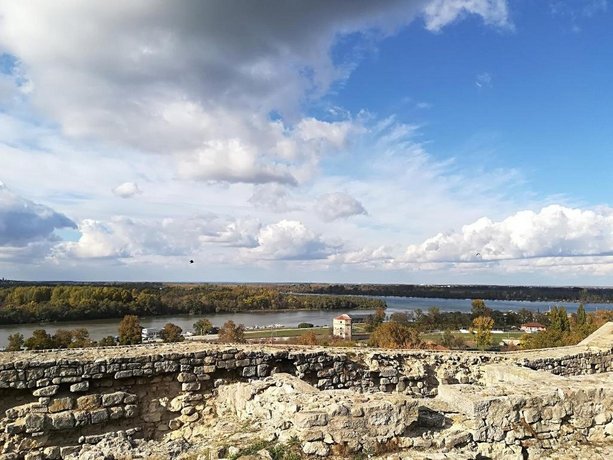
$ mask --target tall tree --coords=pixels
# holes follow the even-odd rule
[[[142,342],[142,328],[138,316],[134,315],[126,315],[122,320],[119,325],[119,344],[124,345],[138,344]]]
[[[479,316],[473,320],[473,330],[475,333],[475,341],[478,348],[483,349],[487,348],[492,345],[493,339],[491,331],[494,325],[494,321],[490,317],[486,316]]]
[[[369,345],[372,346],[384,348],[418,348],[422,343],[419,332],[415,328],[395,322],[388,322],[380,325],[374,331],[369,340]]]
[[[585,308],[583,303],[581,303],[578,308],[577,310],[576,317],[576,323],[578,326],[582,326],[586,324],[586,320],[587,320]]]
[[[8,336],[8,346],[6,347],[6,351],[18,351],[22,349],[24,345],[24,338],[23,334],[19,333],[15,333]]]
[[[564,307],[559,307],[553,306],[548,315],[550,320],[550,324],[549,329],[563,333],[570,331],[570,324],[566,310]]]

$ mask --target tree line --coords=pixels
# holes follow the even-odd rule
[[[384,285],[366,284],[298,284],[296,285],[287,285],[287,288],[295,292],[342,295],[394,296],[407,297],[461,299],[480,299],[518,301],[547,301],[560,302],[564,301],[588,303],[613,303],[613,288],[603,288],[528,286],[472,285],[419,285],[397,284]]]
[[[266,286],[224,285],[144,285],[13,285],[0,289],[0,324],[116,318],[126,315],[151,316],[177,314],[202,314],[222,312],[291,310],[373,309],[386,306],[383,300],[357,296],[315,295],[297,295],[282,292],[279,288]]]

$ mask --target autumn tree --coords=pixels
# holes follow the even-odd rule
[[[296,343],[300,345],[318,345],[318,338],[317,336],[314,332],[310,331],[302,335],[297,338]]]
[[[193,328],[196,335],[204,335],[209,333],[213,326],[211,322],[207,319],[200,319],[193,324]]]
[[[566,309],[563,307],[559,307],[553,306],[548,314],[550,322],[550,325],[548,329],[561,332],[562,333],[569,332],[571,328]]]
[[[185,339],[182,335],[182,328],[172,323],[167,323],[160,332],[160,336],[164,342],[179,342]]]
[[[586,324],[587,320],[585,308],[583,303],[581,303],[578,308],[577,310],[576,317],[576,323],[578,326],[582,326]]]
[[[34,350],[47,349],[54,348],[54,341],[50,334],[43,329],[37,329],[32,332],[32,336],[25,340],[24,344],[27,349]]]
[[[138,316],[134,315],[126,315],[121,321],[119,325],[119,344],[123,345],[127,345],[138,344],[142,342],[142,328]]]
[[[8,346],[6,347],[6,351],[18,351],[22,349],[24,345],[24,338],[23,334],[19,333],[15,333],[8,336]]]
[[[414,328],[395,322],[389,322],[379,325],[373,332],[369,340],[369,345],[372,346],[384,348],[415,348],[420,346],[422,342],[418,331]]]
[[[477,347],[483,350],[484,349],[492,345],[493,342],[492,329],[494,325],[494,321],[490,317],[486,316],[479,316],[473,320],[473,330],[475,334],[475,340]]]
[[[244,328],[243,324],[237,325],[231,320],[228,320],[222,327],[219,332],[218,341],[222,343],[244,343],[246,342],[244,334]]]

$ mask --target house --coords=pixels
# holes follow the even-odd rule
[[[142,341],[145,342],[150,341],[154,341],[160,337],[160,331],[159,329],[149,328],[142,328],[141,333]]]
[[[521,325],[520,330],[525,332],[528,333],[532,333],[546,330],[545,326],[539,323],[535,322],[529,322],[531,323],[526,323]]]
[[[352,320],[350,316],[346,314],[342,314],[333,319],[333,336],[341,338],[345,340],[351,340],[352,336]]]

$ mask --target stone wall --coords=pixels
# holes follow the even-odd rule
[[[562,375],[595,374],[613,370],[611,349],[570,348],[540,353],[498,353],[407,351],[402,352],[358,349],[325,349],[247,346],[227,347],[197,343],[40,352],[0,353],[0,459],[22,458],[27,454],[33,459],[44,451],[46,458],[67,458],[80,444],[93,442],[105,433],[121,431],[149,439],[159,439],[169,432],[195,423],[216,410],[209,401],[221,385],[263,379],[273,374],[286,373],[297,377],[319,390],[346,389],[364,393],[377,392],[398,393],[413,398],[434,398],[442,385],[468,385],[482,382],[484,366],[499,364],[539,369]]]

